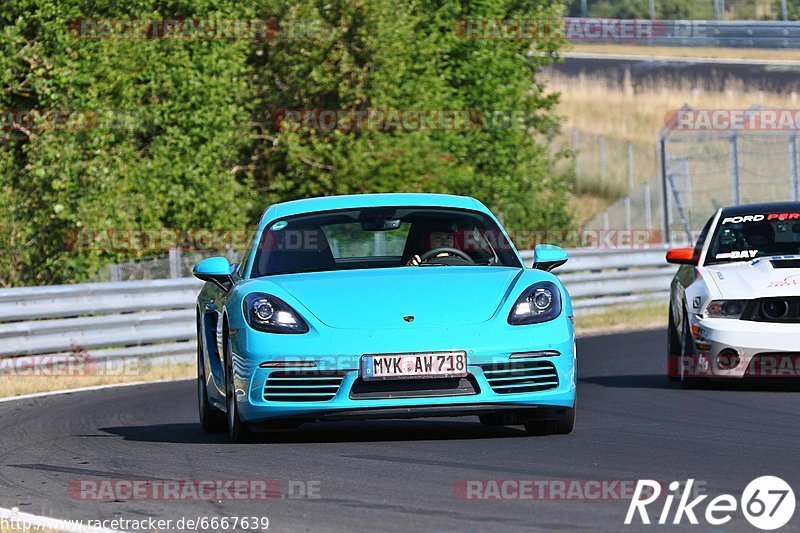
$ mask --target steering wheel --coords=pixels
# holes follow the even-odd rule
[[[475,264],[474,260],[467,254],[463,251],[459,249],[447,247],[441,247],[429,250],[420,255],[420,262],[426,262],[430,259],[440,254],[448,254],[446,255],[457,257],[466,261],[471,264]]]

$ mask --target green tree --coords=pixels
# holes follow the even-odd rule
[[[3,232],[0,284],[11,285],[74,281],[90,278],[103,263],[136,254],[129,251],[110,249],[76,250],[69,248],[79,231],[96,230],[126,231],[171,228],[241,227],[248,221],[240,206],[251,203],[245,178],[233,172],[249,144],[242,132],[249,129],[247,42],[219,42],[172,39],[86,39],[69,28],[79,18],[162,18],[243,16],[235,1],[175,1],[169,3],[145,0],[122,3],[111,0],[94,2],[92,11],[83,11],[84,1],[8,0],[0,15],[0,108],[7,110],[32,109],[44,117],[61,114],[85,119],[70,127],[50,127],[46,124],[11,132],[7,122],[0,147],[0,189],[8,200],[0,209],[0,219],[9,228]]]
[[[535,142],[534,135],[552,133],[558,125],[553,112],[556,96],[546,95],[536,76],[542,66],[552,62],[563,41],[549,36],[534,43],[535,52],[529,58],[530,40],[469,40],[457,31],[459,21],[470,18],[553,18],[561,14],[546,1],[490,1],[479,3],[439,0],[398,3],[386,0],[357,3],[342,1],[323,2],[308,0],[291,5],[267,4],[261,13],[276,13],[286,28],[307,28],[296,38],[271,40],[255,50],[256,72],[260,73],[255,120],[266,126],[256,147],[251,168],[259,188],[270,199],[376,191],[413,191],[446,192],[474,195],[504,215],[507,225],[518,228],[562,227],[570,223],[564,202],[570,188],[569,180],[554,173],[543,146]],[[494,113],[524,117],[521,127],[454,131],[443,129],[424,131],[327,130],[282,128],[266,119],[281,110],[469,110],[482,117]]]

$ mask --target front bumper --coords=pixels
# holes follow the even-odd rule
[[[304,335],[271,335],[240,329],[233,338],[234,369],[239,411],[244,422],[258,422],[287,418],[301,420],[357,418],[405,418],[421,416],[460,416],[501,411],[525,410],[526,415],[574,407],[576,374],[574,336],[571,321],[563,316],[549,323],[515,327],[433,328],[412,332],[392,330],[360,331],[331,329]],[[369,397],[353,393],[362,382],[359,369],[362,355],[381,353],[441,352],[463,350],[467,353],[467,378],[473,386],[471,392],[454,394],[440,391],[416,397]],[[333,396],[322,401],[276,401],[264,398],[268,377],[277,372],[302,374],[312,370],[323,375],[341,376],[341,381]],[[498,386],[490,365],[547,366],[557,377],[557,384],[544,390],[513,392]],[[313,362],[316,367],[261,368],[262,363],[293,361]],[[528,357],[519,354],[555,351],[560,355]]]
[[[692,329],[696,356],[694,361],[683,363],[699,377],[732,378],[757,377],[761,378],[780,377],[800,377],[800,355],[798,341],[800,337],[800,324],[785,324],[714,318],[702,318],[692,314],[690,322]],[[735,352],[735,359],[731,351]]]

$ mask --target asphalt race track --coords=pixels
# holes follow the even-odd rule
[[[312,531],[376,530],[475,531],[563,530],[660,531],[676,526],[623,526],[629,501],[504,501],[466,500],[456,496],[459,481],[468,480],[635,480],[647,477],[665,482],[695,478],[711,497],[728,492],[738,498],[749,481],[763,475],[779,475],[797,490],[800,485],[800,423],[800,393],[790,390],[741,389],[681,390],[663,377],[664,334],[661,330],[581,339],[578,344],[580,385],[577,428],[571,436],[528,437],[518,428],[483,428],[475,418],[313,424],[256,444],[233,445],[222,435],[203,435],[196,421],[195,382],[130,387],[0,404],[0,507],[67,519],[227,516],[268,516],[271,530]],[[276,479],[285,495],[289,481],[318,482],[319,497],[310,499],[277,498],[264,501],[84,501],[69,495],[67,487],[82,479],[166,479]],[[740,511],[723,530],[753,531]],[[691,526],[684,519],[682,530],[710,531],[709,525]],[[800,510],[784,531],[800,529]],[[649,514],[656,521],[661,511],[660,502]]]

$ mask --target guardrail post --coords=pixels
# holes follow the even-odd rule
[[[781,0],[782,20],[784,21],[788,21],[788,17],[787,0]]]
[[[649,232],[653,230],[652,217],[651,194],[650,183],[645,183],[644,188],[644,204],[645,214],[646,228]]]

